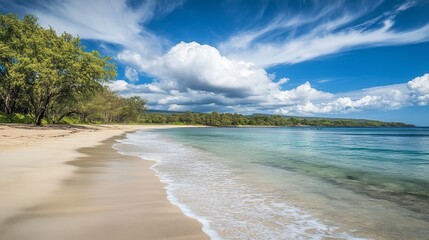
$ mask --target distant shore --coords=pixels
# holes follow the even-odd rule
[[[184,215],[179,208],[168,201],[163,184],[151,169],[153,162],[140,160],[140,158],[118,154],[112,147],[116,140],[123,138],[125,133],[142,129],[180,127],[168,125],[91,125],[34,127],[26,125],[0,125],[0,206],[0,239],[150,239],[209,239],[202,231],[200,223]]]

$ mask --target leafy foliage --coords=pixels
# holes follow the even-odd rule
[[[31,115],[21,114],[22,113],[7,114],[0,112],[0,123],[16,123],[29,124],[33,122],[34,121]]]
[[[91,109],[91,105],[98,101],[97,111],[105,107],[108,111],[102,111],[105,116],[97,118],[102,122],[125,121],[136,120],[136,113],[141,113],[145,108],[145,101],[137,97],[126,99],[115,94],[103,87],[102,83],[108,81],[116,76],[116,67],[108,57],[101,57],[97,51],[86,52],[79,39],[67,33],[59,35],[51,28],[45,29],[38,25],[36,17],[26,16],[21,20],[15,15],[0,15],[0,105],[11,121],[14,113],[32,114],[33,123],[40,125],[44,119],[52,123],[61,122],[63,118],[74,114],[84,115],[83,110]],[[105,98],[101,100],[96,98]]]
[[[79,107],[80,111],[75,113],[75,117],[79,119],[81,122],[90,123],[114,123],[133,122],[137,122],[142,113],[146,110],[146,100],[136,96],[128,98],[122,97],[104,87],[87,101],[82,103]]]
[[[260,126],[307,126],[330,127],[408,127],[413,126],[403,123],[391,122],[387,122],[368,120],[337,119],[315,118],[309,118],[287,117],[276,115],[256,115],[246,116],[239,114],[220,113],[214,112],[208,114],[187,112],[185,113],[164,114],[160,113],[146,114],[141,118],[141,123],[172,124],[189,124],[215,126],[217,127],[226,126],[243,126],[247,125]]]

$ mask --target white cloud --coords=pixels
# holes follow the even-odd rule
[[[288,82],[290,79],[288,78],[282,78],[278,80],[277,83],[279,86],[284,84]]]
[[[303,103],[277,109],[275,112],[279,114],[314,115],[313,114],[327,113],[332,114],[355,112],[374,109],[379,110],[388,110],[397,109],[408,106],[417,105],[429,105],[429,74],[427,73],[422,76],[417,77],[405,84],[399,84],[372,88],[346,93],[336,94],[334,101],[324,101],[317,103],[310,101]]]
[[[134,70],[136,69],[130,67],[126,67],[125,72],[125,76],[129,81],[134,82],[138,81],[139,79],[137,70]]]
[[[220,43],[219,46],[222,52],[227,52],[237,50],[244,50],[249,48],[257,41],[270,36],[278,36],[286,32],[317,23],[323,23],[323,18],[330,18],[333,16],[338,16],[343,10],[343,4],[338,1],[336,2],[332,1],[328,4],[316,4],[318,3],[309,4],[305,13],[295,9],[290,10],[286,7],[281,8],[281,12],[273,17],[273,19],[265,25],[256,27],[242,31],[237,34],[232,36],[224,42]],[[349,21],[358,17],[369,11],[366,5],[361,5],[358,10],[347,16],[342,16],[335,19],[335,20],[325,24],[321,24],[319,28],[324,25],[324,29],[332,29],[341,26]],[[374,1],[370,8],[373,8],[379,5],[380,1]],[[313,6],[312,10],[309,6]]]
[[[117,81],[113,81],[107,84],[112,91],[117,92],[124,91],[128,90],[128,83],[126,81],[122,80],[115,80]]]
[[[316,82],[318,83],[325,83],[330,82],[333,80],[331,79],[321,79]]]
[[[264,67],[288,63],[296,63],[305,61],[322,56],[335,53],[349,49],[363,47],[396,45],[408,43],[415,43],[429,40],[429,25],[413,30],[401,32],[396,32],[391,30],[393,23],[387,20],[383,27],[373,30],[366,31],[360,30],[351,30],[343,31],[317,36],[304,36],[282,43],[274,43],[258,44],[257,46],[241,51],[229,51],[228,56],[235,59],[246,59],[260,66]]]
[[[269,91],[275,88],[264,69],[256,67],[253,63],[232,60],[220,55],[219,51],[215,48],[207,45],[201,45],[195,42],[187,43],[181,42],[175,46],[155,63],[152,68],[147,70],[160,79],[164,85],[164,89],[173,88],[183,91],[189,89],[201,91],[207,91],[222,94],[231,97],[249,96],[265,94]]]
[[[281,114],[310,115],[324,113],[346,113],[365,110],[374,109],[385,107],[390,107],[390,101],[386,100],[381,96],[371,96],[367,95],[357,100],[353,100],[349,97],[342,97],[330,102],[325,103],[315,104],[309,101],[303,104],[299,104],[289,107],[276,109],[276,113]]]
[[[144,26],[155,17],[169,13],[182,4],[182,1],[165,1],[147,0],[142,2],[131,7],[129,2],[125,0],[63,0],[41,1],[27,1],[13,2],[8,4],[8,8],[12,8],[20,12],[32,14],[38,17],[40,24],[45,27],[52,26],[58,33],[67,32],[85,39],[97,40],[109,43],[118,44],[131,51],[135,51],[146,58],[150,59],[162,53],[168,41],[161,37],[156,35]]]
[[[281,94],[284,98],[282,99],[291,99],[303,101],[314,100],[330,98],[332,97],[332,94],[316,90],[316,89],[312,88],[311,84],[308,81],[294,89],[280,92]]]
[[[170,111],[180,111],[182,109],[180,105],[174,104],[173,104],[169,106],[168,109]]]
[[[147,72],[160,80],[155,84],[165,90],[177,90],[182,92],[190,90],[210,92],[227,95],[231,97],[237,97],[251,95],[260,95],[276,87],[272,83],[267,73],[264,69],[256,67],[252,64],[247,62],[232,60],[220,55],[219,51],[215,48],[207,45],[201,45],[195,42],[187,43],[181,42],[172,48],[164,55],[149,63],[142,59],[138,54],[126,53],[121,53],[120,58],[137,66],[140,66],[143,71]]]
[[[417,77],[411,81],[409,81],[407,85],[411,92],[412,98],[417,101],[418,105],[428,105],[429,101],[429,74],[427,73],[420,77]]]
[[[195,42],[187,43],[181,42],[155,61],[147,62],[135,54],[121,55],[122,59],[130,62],[137,66],[141,66],[141,70],[149,73],[158,80],[154,83],[142,85],[138,88],[134,85],[128,85],[133,89],[144,92],[146,97],[151,98],[147,94],[150,88],[162,89],[164,91],[148,100],[154,105],[167,105],[171,106],[174,104],[182,106],[191,105],[202,105],[215,104],[219,106],[235,106],[239,108],[254,104],[259,104],[265,108],[297,103],[304,101],[331,98],[331,94],[315,90],[308,81],[294,89],[283,91],[280,87],[288,82],[289,78],[280,78],[276,83],[273,75],[268,74],[264,69],[260,68],[249,62],[233,60],[221,55],[217,49],[211,46],[199,44]]]
[[[417,105],[428,105],[429,95],[429,73],[405,83],[376,87],[357,91],[334,94],[320,91],[313,88],[309,82],[307,82],[295,88],[282,91],[277,84],[269,83],[265,86],[266,91],[261,91],[259,95],[253,95],[233,96],[219,92],[210,91],[210,87],[205,90],[198,90],[194,89],[190,86],[183,85],[177,88],[172,88],[167,91],[160,90],[165,83],[161,81],[150,84],[136,85],[120,80],[112,82],[110,86],[112,90],[120,91],[123,95],[137,95],[142,94],[142,96],[148,98],[151,106],[161,109],[191,110],[198,111],[202,110],[207,111],[213,110],[246,113],[260,112],[293,115],[336,114],[342,114],[370,110],[379,110],[384,111],[402,108],[408,106]],[[175,84],[169,86],[180,86]],[[187,88],[184,92],[182,88]]]
[[[222,53],[233,59],[244,59],[262,67],[267,67],[282,64],[292,64],[310,60],[318,57],[336,53],[347,50],[367,47],[397,45],[429,41],[429,24],[412,29],[400,30],[395,29],[395,17],[400,13],[414,6],[416,2],[408,2],[369,20],[359,23],[364,15],[368,15],[381,2],[377,1],[370,6],[362,1],[355,9],[344,9],[343,5],[331,0],[330,4],[322,5],[316,3],[314,9],[305,15],[299,12],[291,15],[287,18],[281,15],[263,27],[252,29],[237,33],[219,45]],[[309,27],[311,31],[302,30]]]

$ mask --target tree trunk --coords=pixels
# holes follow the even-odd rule
[[[36,125],[40,126],[42,125],[42,121],[45,116],[47,110],[51,99],[51,97],[52,96],[48,95],[41,108],[42,108],[41,112],[38,114],[36,114]]]
[[[38,114],[36,114],[35,124],[38,126],[41,126],[42,125],[42,121],[45,116],[46,108],[45,108]]]
[[[79,114],[79,111],[73,110],[75,111],[72,111],[65,113],[58,118],[58,119],[52,122],[55,124],[59,124],[61,120],[65,117],[70,115],[74,113],[77,114]]]
[[[45,114],[40,113],[42,114],[39,114],[36,118],[36,124],[37,126],[41,126],[42,125],[42,121],[44,116],[43,115]]]
[[[9,97],[7,95],[6,97],[2,97],[3,103],[3,107],[4,111],[7,115],[11,115],[13,113],[11,108],[10,105]]]

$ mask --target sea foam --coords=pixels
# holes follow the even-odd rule
[[[226,165],[222,163],[225,159],[220,160],[218,156],[197,148],[178,142],[152,130],[146,130],[128,134],[125,139],[114,145],[115,149],[124,154],[139,156],[143,159],[157,161],[152,168],[166,185],[166,190],[169,201],[178,206],[186,215],[199,221],[203,226],[202,230],[213,239],[322,239],[327,237],[349,239],[358,239],[350,233],[343,232],[334,226],[329,226],[302,209],[296,207],[284,200],[283,196],[258,191],[244,181]]]

